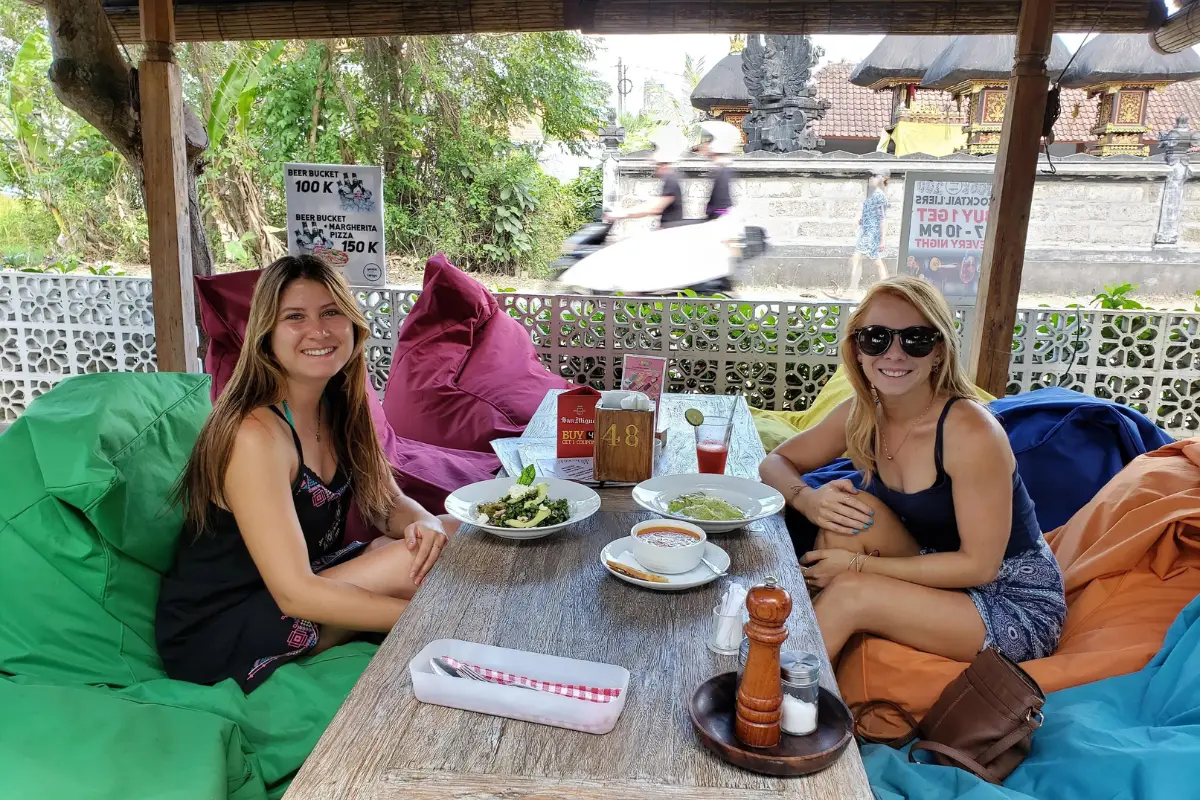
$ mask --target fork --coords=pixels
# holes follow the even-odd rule
[[[515,683],[502,683],[488,680],[471,667],[461,663],[457,666],[453,666],[440,657],[430,659],[435,670],[452,677],[459,677],[474,681],[492,683],[497,685],[512,686],[533,691],[540,691],[534,687]]]

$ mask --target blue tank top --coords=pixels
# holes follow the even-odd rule
[[[886,486],[876,470],[868,491],[889,507],[901,520],[909,532],[922,548],[945,552],[958,551],[961,545],[952,492],[952,480],[943,467],[943,433],[945,421],[950,408],[959,398],[951,398],[945,405],[937,424],[934,456],[937,476],[932,487],[912,494],[894,490]],[[1011,530],[1005,554],[1006,559],[1036,547],[1042,536],[1034,510],[1034,505],[1018,472],[1014,468],[1012,490],[1012,517]]]

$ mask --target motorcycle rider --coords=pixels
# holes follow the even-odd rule
[[[732,181],[734,177],[731,156],[737,146],[741,145],[741,135],[737,128],[729,123],[717,120],[701,122],[701,142],[697,151],[710,160],[715,167],[712,177],[713,181],[709,199],[705,209],[705,216],[709,221],[714,220],[728,213],[734,206],[732,195]]]
[[[604,216],[605,221],[658,216],[660,228],[669,228],[684,223],[683,202],[683,193],[679,175],[673,166],[686,145],[683,136],[668,128],[655,137],[653,158],[656,163],[655,176],[662,181],[659,194],[632,208],[607,212]]]

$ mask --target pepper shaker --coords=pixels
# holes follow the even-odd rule
[[[778,579],[768,576],[763,584],[754,587],[749,591],[746,603],[751,619],[743,628],[750,642],[746,666],[737,694],[735,733],[736,738],[748,747],[767,748],[777,745],[781,737],[781,706],[783,701],[780,665],[780,647],[788,637],[786,622],[792,607],[792,601],[788,592],[778,585]]]

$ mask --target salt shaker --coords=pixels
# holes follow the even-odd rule
[[[804,652],[788,652],[781,655],[782,682],[783,700],[781,726],[784,733],[791,735],[807,735],[816,730],[818,721],[818,706],[820,662],[816,655]]]
[[[743,628],[750,641],[749,651],[743,677],[737,692],[734,732],[737,739],[748,747],[767,748],[777,745],[781,737],[781,709],[783,698],[780,664],[780,646],[788,637],[786,622],[792,607],[792,599],[774,577],[767,577],[764,584],[753,587],[749,592],[746,603],[751,619]]]

